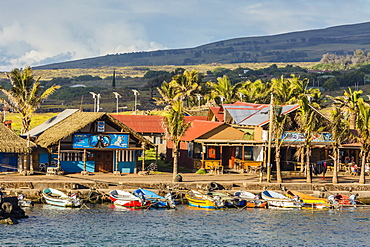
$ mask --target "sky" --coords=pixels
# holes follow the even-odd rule
[[[22,68],[27,65],[33,66],[119,53],[168,49],[189,48],[217,41],[241,37],[265,36],[290,32],[324,28],[341,25],[370,22],[370,0],[209,0],[86,0],[0,0],[1,11],[0,18],[0,71],[9,71],[15,68]]]

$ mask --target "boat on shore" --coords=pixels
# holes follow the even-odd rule
[[[324,198],[315,197],[298,191],[290,190],[286,192],[286,196],[297,201],[301,201],[303,202],[302,207],[305,208],[314,208],[318,209],[331,208],[333,207],[333,205],[328,199]]]
[[[224,203],[222,202],[220,197],[216,196],[212,197],[212,196],[202,192],[195,190],[190,190],[184,195],[187,200],[190,206],[199,208],[208,209],[221,209],[225,207]]]
[[[75,193],[70,196],[69,196],[63,192],[56,189],[51,188],[47,188],[43,190],[42,194],[47,204],[55,206],[64,207],[80,207],[82,204],[80,197],[79,199],[76,193]]]
[[[262,192],[261,193],[262,199],[266,200],[268,203],[269,207],[289,208],[300,208],[302,207],[302,203],[298,201],[291,199],[284,195],[274,191],[266,190]]]
[[[250,192],[244,191],[238,191],[234,193],[234,196],[236,196],[245,201],[245,206],[243,207],[250,208],[268,208],[268,204],[267,201],[261,199],[260,196]]]
[[[151,203],[150,200],[146,200],[144,196],[139,197],[129,192],[121,190],[113,190],[109,192],[109,197],[113,204],[129,208],[137,209],[146,208],[150,207]]]
[[[173,198],[171,193],[167,193],[164,197],[159,195],[156,193],[150,190],[140,188],[134,191],[134,195],[138,196],[140,198],[143,196],[145,199],[150,201],[151,202],[150,207],[157,208],[176,208],[176,203]]]

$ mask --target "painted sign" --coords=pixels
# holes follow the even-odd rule
[[[105,122],[103,121],[98,121],[97,124],[97,132],[105,132]]]
[[[112,148],[117,149],[121,148],[123,149],[128,148],[128,140],[129,138],[127,134],[107,134],[79,133],[73,135],[73,148]]]
[[[282,134],[282,139],[287,142],[304,142],[305,138],[305,134],[304,133],[294,132],[284,132],[283,136]],[[329,143],[334,141],[331,138],[331,134],[329,133],[319,133],[312,136],[311,142],[327,142]]]

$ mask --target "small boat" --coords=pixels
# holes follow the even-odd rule
[[[302,203],[295,200],[291,199],[284,195],[274,191],[266,190],[261,193],[262,199],[263,199],[267,201],[269,206],[273,207],[288,208],[300,208],[302,207]]]
[[[34,206],[34,202],[31,200],[26,199],[24,195],[25,194],[20,194],[17,196],[18,202],[18,206],[21,207],[32,207]]]
[[[145,199],[150,201],[151,203],[151,205],[149,206],[156,208],[176,208],[176,204],[173,198],[171,193],[168,193],[164,196],[166,197],[161,196],[154,192],[153,191],[139,188],[140,189],[138,189],[134,191],[134,195],[141,197],[143,196]]]
[[[142,208],[148,208],[151,204],[150,200],[146,200],[144,196],[139,197],[129,192],[120,190],[113,190],[109,192],[109,197],[112,202],[116,205],[117,205],[125,207],[137,209]]]
[[[224,208],[224,204],[219,196],[212,197],[212,196],[202,192],[195,190],[190,190],[185,194],[185,198],[187,199],[190,206],[199,208],[210,209],[217,209]]]
[[[246,205],[246,201],[236,196],[230,196],[224,193],[216,191],[209,191],[206,193],[209,197],[210,196],[213,198],[220,198],[221,202],[223,203],[225,207],[232,208],[238,208],[243,207]]]
[[[268,205],[267,201],[263,200],[261,200],[260,196],[250,192],[244,191],[240,191],[233,193],[235,194],[233,195],[238,197],[246,202],[244,207],[249,208],[267,208],[268,206]]]
[[[290,190],[286,192],[286,196],[292,199],[294,199],[298,201],[302,201],[303,203],[302,207],[305,208],[316,208],[320,209],[327,208],[332,208],[333,205],[332,205],[328,199],[324,198],[320,198],[316,197],[300,192],[292,190]]]
[[[51,188],[47,188],[43,190],[42,194],[44,199],[45,199],[46,203],[51,205],[63,207],[80,207],[82,204],[80,198],[79,199],[76,193],[75,193],[70,196],[67,195],[61,191]]]
[[[335,205],[350,206],[362,205],[364,204],[360,201],[356,200],[356,195],[353,195],[349,196],[341,194],[336,194],[338,195],[330,195],[328,198],[328,199],[331,203]]]

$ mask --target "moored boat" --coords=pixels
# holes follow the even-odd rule
[[[141,208],[147,208],[151,205],[150,201],[145,199],[145,197],[139,197],[129,192],[121,190],[113,190],[109,192],[109,197],[112,202],[116,205],[122,206],[125,207],[138,209]]]
[[[150,190],[140,188],[134,191],[134,195],[141,197],[143,196],[145,199],[150,201],[151,203],[151,205],[149,206],[156,208],[176,208],[176,204],[173,198],[171,193],[168,193],[164,196],[166,197],[161,196],[154,192]]]
[[[338,194],[334,195],[330,195],[328,198],[328,199],[332,204],[344,206],[351,206],[362,205],[364,204],[360,201],[356,200],[356,195],[346,196],[348,195]]]
[[[234,195],[235,196],[239,197],[240,199],[245,201],[245,206],[243,207],[250,208],[267,208],[268,206],[268,205],[267,201],[263,200],[261,200],[260,196],[250,192],[244,191],[237,191],[239,192],[235,192]]]
[[[269,206],[273,207],[288,208],[300,208],[302,207],[302,203],[299,202],[289,198],[282,194],[274,191],[266,190],[261,193],[262,199],[266,200],[267,201]]]
[[[315,197],[298,191],[290,190],[286,192],[286,196],[292,199],[294,199],[298,201],[302,201],[303,203],[302,207],[305,208],[319,208],[317,209],[329,208],[333,207],[333,206],[328,199],[324,198]]]
[[[209,191],[206,193],[209,197],[210,196],[213,198],[220,198],[221,202],[223,203],[225,207],[232,208],[237,208],[244,207],[246,203],[246,201],[236,196],[230,196],[224,193],[217,191]]]
[[[34,202],[31,200],[25,198],[24,194],[20,194],[17,196],[18,202],[18,206],[23,207],[32,207],[34,206]]]
[[[47,188],[43,190],[42,194],[44,199],[45,199],[46,203],[51,205],[63,207],[80,207],[82,204],[80,198],[79,199],[76,193],[75,193],[70,196],[69,196],[63,192],[56,189],[51,188]]]
[[[208,195],[199,191],[195,190],[190,190],[185,194],[185,198],[187,199],[190,206],[199,208],[210,209],[217,209],[224,208],[224,204],[219,196],[212,197],[211,195]]]

